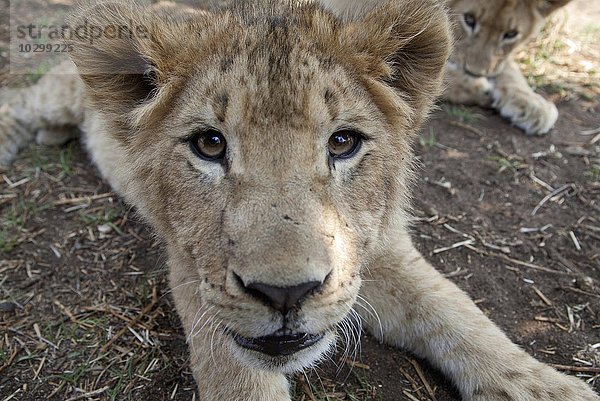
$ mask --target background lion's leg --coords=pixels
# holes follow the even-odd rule
[[[558,110],[554,104],[533,91],[528,84],[514,61],[509,61],[503,71],[496,78],[496,82],[495,89],[493,93],[493,107],[498,110],[501,115],[509,120],[515,125],[523,130],[529,135],[541,135],[547,133],[554,125],[558,117]]]
[[[77,128],[84,121],[84,88],[72,62],[64,62],[55,67],[35,84],[29,87],[8,92],[3,96],[0,106],[0,168],[7,168],[17,152],[35,138],[39,144],[48,145],[59,145],[64,143],[78,135]]]
[[[361,315],[375,336],[392,345],[406,348],[419,356],[427,359],[449,377],[461,392],[464,400],[473,401],[511,400],[526,401],[542,400],[569,401],[591,401],[599,399],[582,381],[559,373],[550,367],[537,361],[513,343],[483,314],[466,294],[432,267],[412,245],[408,236],[404,236],[400,247],[379,259],[369,267],[372,278],[367,272],[361,293],[364,301],[371,305],[375,312],[365,310]]]

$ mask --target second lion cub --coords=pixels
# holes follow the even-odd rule
[[[454,36],[454,47],[445,69],[445,81],[446,87],[442,96],[446,100],[461,104],[472,104],[493,108],[528,135],[542,135],[547,133],[554,125],[558,117],[558,111],[555,105],[538,94],[531,88],[513,58],[514,52],[538,34],[542,27],[546,17],[572,0],[439,0],[446,3],[450,10]],[[344,16],[359,13],[384,2],[386,0],[319,0]]]

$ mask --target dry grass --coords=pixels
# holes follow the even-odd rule
[[[516,59],[520,62],[523,71],[532,87],[543,87],[548,93],[564,99],[574,96],[578,96],[590,101],[600,96],[600,24],[592,24],[579,29],[574,29],[568,22],[569,14],[560,12],[550,18],[539,36],[525,48],[517,53]]]

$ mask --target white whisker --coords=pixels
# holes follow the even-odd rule
[[[170,289],[165,292],[161,297],[162,298],[163,298],[177,289],[184,286],[197,283],[201,283],[203,281],[199,279],[196,280],[194,280],[187,282],[182,283],[170,288]]]
[[[380,317],[376,310],[368,300],[364,297],[359,294],[357,294],[357,299],[365,303],[372,311],[379,327],[380,335],[380,341],[383,341],[384,334],[383,327]],[[363,305],[359,302],[357,300],[356,304],[356,305],[360,306],[366,310],[368,311],[368,309]]]
[[[203,310],[206,305],[205,303],[201,308],[197,311],[193,321],[194,322],[190,331],[187,338],[188,343],[191,339],[191,338],[195,336],[197,326],[198,326],[203,319],[206,314],[212,309],[214,308],[214,305],[209,307],[205,310],[204,311],[200,317],[198,317],[198,314]]]
[[[191,332],[190,331],[190,335],[193,337],[197,336],[204,328],[207,324],[209,320],[215,316],[213,315],[209,315],[208,318],[200,328],[196,331],[195,332],[193,328]],[[210,312],[215,306],[216,305],[211,305],[200,317],[198,321],[200,322],[208,312]]]
[[[212,334],[210,342],[210,352],[212,361],[215,366],[217,366],[217,363],[214,357],[214,350],[215,344],[214,342],[215,336],[223,321],[223,319],[221,319],[215,326],[212,332]]]
[[[311,367],[312,371],[315,373],[323,391],[323,395],[326,395],[327,392],[325,388],[322,380],[316,368],[317,367]]]

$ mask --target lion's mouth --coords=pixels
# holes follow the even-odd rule
[[[234,341],[240,346],[247,349],[263,353],[272,357],[285,356],[291,355],[302,350],[312,346],[321,340],[325,334],[310,334],[306,333],[290,334],[277,334],[253,338],[247,338],[237,334],[233,334]]]

